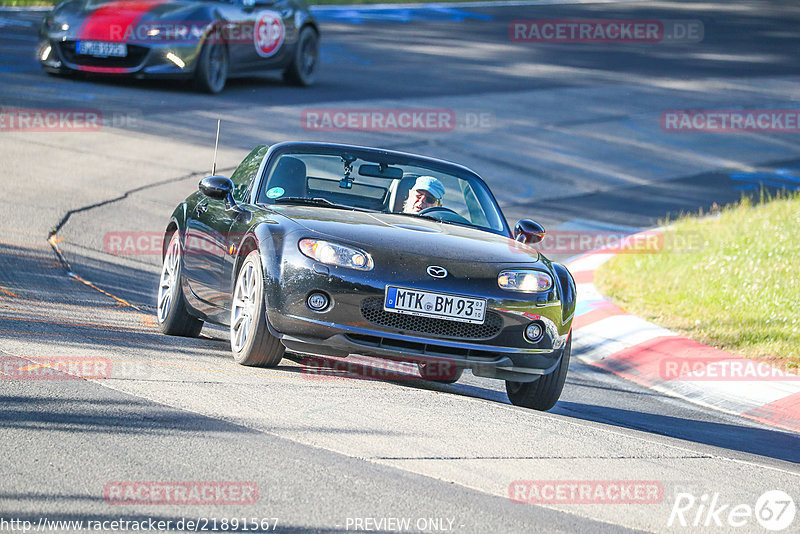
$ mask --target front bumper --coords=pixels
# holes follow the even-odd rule
[[[459,367],[471,369],[475,375],[524,382],[533,381],[555,369],[562,357],[570,332],[572,317],[564,319],[562,305],[557,288],[538,294],[513,294],[497,287],[496,277],[502,265],[486,267],[487,272],[479,276],[457,263],[443,265],[451,273],[446,280],[423,279],[389,265],[364,272],[320,264],[295,252],[291,247],[274,269],[282,271],[280,277],[265,276],[265,285],[269,327],[288,349],[294,352],[342,357],[351,354],[414,362],[447,361]],[[425,323],[385,320],[413,317],[382,311],[382,304],[388,279],[392,285],[483,298],[488,302],[484,325],[467,325],[448,320],[432,319]],[[322,312],[311,311],[306,303],[309,294],[319,291],[326,293],[332,303]],[[544,336],[533,344],[524,337],[525,329],[534,320],[544,325]],[[272,258],[262,255],[265,266]]]
[[[196,46],[176,46],[168,44],[160,44],[144,46],[128,43],[128,55],[122,58],[112,57],[104,58],[75,54],[75,41],[47,40],[40,43],[38,51],[40,61],[44,69],[53,72],[73,71],[109,75],[125,75],[138,78],[149,77],[162,77],[177,78],[190,77],[193,73],[200,49]],[[49,54],[45,55],[48,45],[50,49]]]
[[[342,356],[353,354],[412,362],[448,362],[460,368],[469,369],[477,376],[522,382],[536,381],[541,375],[550,373],[557,367],[564,353],[567,336],[559,337],[559,348],[547,349],[528,349],[468,343],[419,337],[326,323],[320,324],[325,330],[337,333],[321,338],[285,334],[268,325],[272,334],[280,339],[284,346],[290,351],[315,355]]]

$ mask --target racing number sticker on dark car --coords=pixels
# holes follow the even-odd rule
[[[254,40],[257,53],[262,57],[271,57],[279,50],[284,40],[285,32],[285,28],[281,17],[279,13],[271,11],[262,11],[259,14],[254,27]]]

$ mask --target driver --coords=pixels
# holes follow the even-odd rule
[[[421,176],[416,179],[414,186],[409,190],[409,194],[403,206],[403,213],[410,214],[417,214],[426,209],[433,207],[441,206],[441,200],[445,193],[445,189],[441,182],[435,178],[430,176]]]

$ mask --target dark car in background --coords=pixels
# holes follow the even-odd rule
[[[39,60],[46,71],[55,74],[82,72],[96,75],[192,79],[200,90],[215,93],[221,91],[229,77],[258,74],[267,71],[282,71],[286,82],[303,86],[314,83],[318,64],[320,31],[317,23],[302,0],[69,0],[60,4],[44,17],[40,30]]]
[[[417,363],[422,377],[443,382],[456,382],[465,368],[477,375],[505,380],[509,398],[514,404],[541,410],[550,409],[560,396],[569,364],[572,322],[576,297],[574,280],[564,265],[550,261],[531,246],[545,236],[543,228],[531,220],[521,220],[512,231],[486,184],[477,174],[463,166],[428,157],[380,149],[321,143],[285,143],[256,147],[229,178],[214,175],[201,180],[199,188],[175,209],[166,228],[157,307],[158,322],[164,334],[198,336],[204,321],[229,326],[234,359],[243,365],[275,367],[288,349],[294,352],[339,357],[355,354]],[[410,214],[406,203],[420,183],[437,183],[440,204]],[[449,377],[438,376],[431,370],[445,361],[457,371]]]

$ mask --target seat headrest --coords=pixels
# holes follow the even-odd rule
[[[305,163],[297,158],[289,156],[282,156],[276,165],[269,181],[267,190],[277,187],[281,187],[284,191],[282,196],[287,197],[305,197],[307,193],[306,187],[307,177],[307,169]]]
[[[401,212],[403,209],[403,205],[408,197],[410,189],[414,186],[419,175],[415,174],[407,174],[399,181],[395,191],[394,200],[392,207],[392,212]]]

